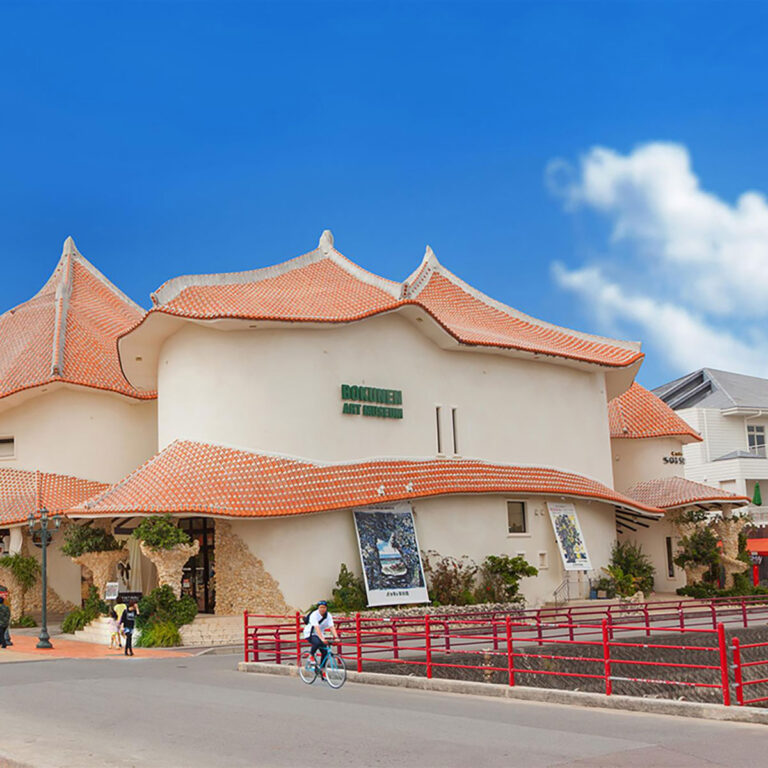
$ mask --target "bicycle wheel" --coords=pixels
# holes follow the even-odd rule
[[[307,684],[313,684],[318,675],[318,671],[315,658],[312,653],[307,653],[302,660],[302,664],[299,668],[299,675],[302,681]]]
[[[344,684],[346,680],[346,666],[344,661],[340,656],[333,655],[328,658],[325,667],[325,678],[331,688],[337,689],[341,688]]]

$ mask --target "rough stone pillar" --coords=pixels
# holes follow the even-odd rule
[[[87,569],[92,574],[93,583],[102,598],[104,594],[107,582],[115,579],[117,563],[128,556],[127,549],[99,552],[94,552],[86,553],[71,559],[77,564]]]
[[[168,584],[173,591],[177,600],[181,595],[181,583],[184,566],[189,559],[198,553],[200,545],[198,541],[194,541],[190,544],[179,544],[168,550],[164,549],[155,550],[147,546],[143,541],[140,545],[141,552],[156,566],[158,577],[158,582],[160,586]]]

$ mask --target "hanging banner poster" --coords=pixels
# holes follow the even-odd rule
[[[374,606],[429,602],[424,574],[411,506],[405,503],[353,510],[364,577],[369,605]]]
[[[564,503],[546,502],[564,565],[565,571],[587,571],[592,569],[583,534],[580,526],[575,508],[572,503]]]

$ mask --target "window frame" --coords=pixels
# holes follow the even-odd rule
[[[528,511],[526,501],[521,499],[505,499],[507,537],[530,537],[531,534]],[[510,504],[520,504],[522,508],[523,518],[523,531],[510,531],[509,518]]]
[[[747,440],[747,444],[749,452],[766,459],[768,455],[766,451],[766,432],[765,425],[755,424],[746,424]],[[751,445],[751,437],[755,437],[756,448]],[[758,446],[757,439],[758,437],[762,437],[762,444]]]
[[[8,460],[12,460],[16,458],[16,445],[15,436],[11,435],[0,435],[0,444],[10,442],[12,449],[11,453],[8,455],[4,455],[0,452],[0,461]]]

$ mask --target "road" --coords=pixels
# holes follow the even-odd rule
[[[142,659],[139,655],[133,659],[65,660],[4,664],[0,670],[0,758],[36,768],[197,768],[318,765],[441,768],[476,766],[587,768],[708,768],[720,766],[752,768],[763,763],[768,727],[716,722],[348,684],[337,692],[318,682],[310,687],[293,678],[236,673],[236,656],[209,656],[174,659]]]

